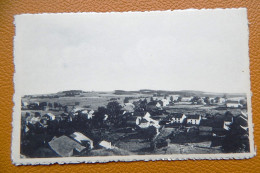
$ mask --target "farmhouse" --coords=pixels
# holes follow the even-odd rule
[[[64,135],[57,138],[58,137],[55,137],[49,142],[48,143],[51,149],[60,156],[64,157],[68,157],[76,155],[80,155],[82,153],[86,150],[86,147],[83,146],[79,143],[68,137]]]
[[[225,103],[226,101],[226,99],[224,98],[220,98],[219,101],[219,103]]]
[[[107,149],[111,149],[112,147],[111,142],[109,142],[104,140],[100,142],[99,145],[100,146]]]
[[[181,100],[181,102],[191,102],[191,101],[193,97],[183,97]]]
[[[187,124],[198,125],[199,125],[201,120],[201,116],[196,114],[197,115],[189,115],[185,116],[187,117]]]
[[[229,114],[225,116],[224,119],[223,127],[225,130],[229,130],[229,126],[233,123],[233,116]]]
[[[83,146],[88,147],[90,149],[94,148],[93,147],[93,141],[81,133],[79,132],[75,132],[69,136],[72,138]]]
[[[162,101],[152,101],[148,103],[146,107],[148,110],[161,109],[162,105],[163,105]]]
[[[88,112],[89,111],[85,109],[80,111],[79,110],[79,115],[85,116],[87,120],[88,119],[92,119],[94,115],[94,111],[93,110]]]
[[[228,100],[227,102],[226,100],[226,107],[233,108],[235,108],[244,107],[237,101]]]
[[[239,125],[240,125],[241,129],[246,130],[244,131],[248,131],[248,121],[246,117],[245,119],[245,117],[242,113],[239,117],[238,116],[236,120]]]
[[[137,117],[137,121],[136,119],[137,125],[141,128],[148,128],[150,126],[150,122],[146,119],[145,118]]]
[[[171,117],[170,121],[171,119],[171,123],[183,123],[184,119],[186,118],[185,114],[181,113],[174,113],[170,115]]]
[[[171,101],[177,101],[180,96],[181,95],[170,95],[169,98],[170,100],[171,96],[173,100]]]
[[[164,106],[164,107],[169,105],[169,100],[165,99],[160,100],[162,101],[162,106]]]
[[[27,109],[28,103],[24,101],[22,101],[21,104],[22,109]]]
[[[159,121],[152,119],[150,114],[149,113],[148,111],[144,116],[145,117],[137,117],[136,122],[137,126],[139,126],[141,128],[147,128],[151,126],[155,126],[153,127],[158,128],[160,127],[159,122]]]

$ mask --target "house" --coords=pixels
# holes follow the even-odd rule
[[[55,115],[51,113],[48,113],[46,114],[42,117],[46,117],[48,121],[49,120],[55,120]]]
[[[164,107],[169,105],[169,100],[165,99],[160,100],[162,101],[162,106],[164,106]]]
[[[48,143],[51,149],[60,156],[63,157],[69,157],[77,155],[81,155],[86,149],[87,148],[81,145],[81,144],[70,138],[64,135],[63,136],[57,137],[55,137],[49,142]]]
[[[143,116],[145,117],[137,117],[136,121],[136,125],[141,128],[147,128],[151,126],[155,126],[153,127],[158,128],[160,127],[159,122],[159,121],[152,119],[150,113],[148,112]]]
[[[236,120],[239,125],[241,128],[242,129],[246,131],[248,131],[248,121],[246,117],[244,116],[246,115],[240,114],[242,115],[238,116]]]
[[[224,98],[220,98],[219,101],[219,103],[223,103],[222,104],[226,102],[226,99]]]
[[[172,101],[175,101],[173,102],[177,101],[180,96],[181,95],[170,95],[169,98],[170,100],[172,97]]]
[[[21,108],[23,109],[27,109],[28,103],[24,101],[22,101],[21,104]]]
[[[196,114],[197,115],[186,115],[187,119],[187,124],[198,125],[199,125],[201,120],[201,116]]]
[[[161,109],[161,108],[163,104],[163,102],[161,101],[152,101],[148,103],[146,107],[147,110]]]
[[[39,117],[28,117],[26,120],[26,124],[30,123],[31,124],[35,125],[36,123],[40,122],[41,118]]]
[[[79,132],[74,132],[74,133],[70,135],[70,137],[79,143],[83,146],[88,147],[88,149],[93,149],[93,140],[92,140],[81,133]]]
[[[104,140],[100,142],[99,145],[100,146],[107,149],[111,149],[112,147],[111,142],[108,142]]]
[[[244,106],[238,102],[240,101],[227,100],[229,101],[226,101],[226,107],[231,108],[241,108]]]
[[[229,126],[233,123],[233,116],[230,114],[226,115],[224,118],[223,127],[225,130],[229,130]]]
[[[204,136],[212,136],[213,132],[212,134],[213,128],[212,127],[206,126],[199,126],[199,135]]]
[[[170,121],[171,119],[171,123],[183,123],[184,119],[186,118],[185,114],[181,113],[174,113],[169,116],[171,116]]]
[[[105,121],[110,117],[106,114],[105,114],[103,120],[104,121]]]
[[[137,121],[136,119],[137,125],[141,128],[148,128],[150,126],[150,122],[147,120],[143,118],[139,117],[137,117]]]
[[[78,113],[81,115],[86,117],[86,119],[92,119],[94,115],[94,111],[92,110],[88,112],[88,110],[84,110],[86,109],[82,110]]]
[[[191,102],[191,101],[193,97],[182,97],[181,102]]]

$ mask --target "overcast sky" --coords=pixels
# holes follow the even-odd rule
[[[23,15],[15,16],[16,35],[14,44],[15,48],[16,84],[22,94],[41,94],[73,89],[81,89],[87,91],[111,91],[116,89],[129,90],[149,89],[172,90],[195,90],[217,92],[249,92],[248,31],[246,9],[240,9],[218,10],[200,10],[153,12],[97,13],[82,13]]]

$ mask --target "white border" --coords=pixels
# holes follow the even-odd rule
[[[13,98],[14,105],[13,110],[13,117],[12,128],[13,126],[12,138],[11,155],[12,163],[16,165],[37,165],[39,164],[46,165],[58,163],[58,164],[73,163],[99,163],[125,161],[125,162],[134,161],[144,161],[167,160],[203,160],[205,159],[210,160],[233,159],[248,159],[253,157],[256,155],[256,151],[254,147],[253,127],[252,120],[251,94],[250,88],[248,88],[247,96],[248,112],[249,141],[250,143],[250,153],[239,153],[217,154],[184,154],[162,155],[142,155],[120,156],[107,156],[85,157],[74,157],[52,158],[20,158],[20,145],[21,113],[21,103],[20,105],[22,95],[20,94],[21,86],[20,88],[16,85],[18,76],[16,72],[14,72],[14,79],[13,79],[15,91]],[[14,54],[14,66],[17,61],[15,57],[16,53],[14,46],[13,56]],[[247,8],[238,8],[238,9],[247,11]],[[114,13],[130,13],[128,12],[111,12]],[[250,78],[250,73],[248,70],[248,78]],[[192,10],[196,10],[194,9],[189,9],[185,11]],[[184,11],[182,10],[173,10],[176,11]],[[205,8],[200,10],[206,10]],[[45,12],[41,14],[46,14]],[[15,36],[14,41],[15,43]],[[249,68],[249,61],[248,66]]]

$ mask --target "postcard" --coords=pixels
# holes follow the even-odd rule
[[[195,9],[167,11],[87,13],[65,13],[23,14],[15,16],[14,59],[15,70],[14,77],[14,95],[12,147],[12,160],[15,165],[22,165],[107,162],[114,161],[132,161],[206,159],[244,159],[253,157],[256,153],[254,147],[251,102],[249,58],[249,49],[248,45],[249,33],[247,15],[247,9],[243,8],[234,9]]]

